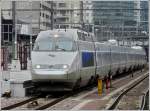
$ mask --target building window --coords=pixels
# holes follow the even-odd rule
[[[49,17],[47,14],[46,16],[47,20]]]
[[[59,3],[59,7],[66,7],[66,4],[64,3]]]
[[[3,24],[2,27],[2,40],[6,42],[11,42],[12,40],[12,25],[10,24]]]
[[[9,25],[9,33],[12,33],[12,25]]]
[[[56,7],[56,3],[53,3],[53,6]]]
[[[8,33],[4,33],[4,41],[9,41]]]
[[[66,11],[60,11],[60,14],[64,16],[66,15]]]
[[[48,4],[51,4],[51,1],[47,1]]]

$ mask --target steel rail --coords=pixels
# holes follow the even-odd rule
[[[133,84],[131,85],[117,97],[113,103],[106,109],[111,110],[115,109],[119,102],[126,93],[128,92],[140,83],[145,79],[148,77],[148,72],[146,75],[139,80],[138,80]]]
[[[40,110],[45,109],[54,105],[58,103],[59,102],[60,102],[65,99],[78,93],[83,92],[81,91],[86,90],[95,86],[96,85],[94,85],[90,86],[84,87],[80,89],[73,92],[70,92],[70,93],[63,96],[55,99],[52,101],[48,103],[38,107],[33,110]],[[29,98],[29,99],[24,100],[20,102],[13,104],[12,105],[1,108],[3,110],[8,110],[13,109],[26,104],[32,101],[36,100],[40,98],[40,95],[37,95],[39,96]]]
[[[34,109],[36,110],[42,110],[50,107],[60,102],[69,97],[79,93],[83,91],[93,87],[95,85],[91,85],[93,86],[84,87],[80,89],[75,91],[63,96],[52,101],[44,105],[37,108]],[[146,78],[145,76],[143,80]],[[139,73],[139,72],[138,71],[138,73]],[[132,87],[131,86],[131,88],[132,88]]]
[[[81,92],[89,89],[95,87],[96,84],[92,84],[94,85],[84,87],[77,90],[73,91],[68,94],[54,100],[44,105],[37,108],[34,109],[36,110],[42,110],[50,107],[64,100],[65,99],[75,95]]]
[[[140,110],[146,110],[146,106],[147,104],[146,103],[147,99],[150,99],[148,98],[147,97],[149,92],[149,88],[144,95],[142,97],[142,101]]]
[[[65,99],[69,97],[79,93],[85,90],[89,90],[87,89],[92,88],[97,84],[94,84],[91,86],[84,87],[78,90],[73,91],[75,92],[70,92],[70,93],[61,97],[57,98],[50,102],[37,108],[34,109],[36,110],[40,110],[45,109],[54,105],[58,103],[59,102],[60,102]],[[37,97],[33,97],[22,101],[18,103],[16,103],[12,105],[1,108],[3,110],[9,110],[23,105],[35,100],[39,99],[39,97],[40,95],[35,96]]]
[[[17,103],[13,104],[12,105],[1,108],[1,110],[9,110],[23,105],[31,101],[33,101],[37,99],[38,99],[39,96],[35,96],[37,97],[32,97],[30,98]]]
[[[50,102],[37,108],[34,109],[37,110],[42,110],[52,106],[58,103],[59,102],[60,102],[69,96],[63,96]]]

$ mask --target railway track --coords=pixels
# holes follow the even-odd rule
[[[140,110],[148,110],[149,108],[149,102],[148,104],[149,100],[149,90],[147,90],[145,94],[144,94],[142,98],[142,102]]]
[[[19,110],[17,109],[24,110],[31,110],[29,109],[34,110],[42,110],[52,106],[58,103],[59,102],[63,101],[65,99],[70,97],[83,91],[84,90],[88,90],[94,86],[93,84],[93,86],[85,87],[80,89],[73,92],[71,92],[68,94],[64,95],[60,97],[57,97],[53,98],[55,97],[50,98],[52,97],[48,98],[41,98],[40,95],[35,97],[30,97],[32,98],[27,99],[15,104],[8,106],[2,108],[2,110]]]
[[[65,99],[66,98],[71,96],[71,94],[67,95],[65,95],[61,97],[55,98],[49,98],[45,99],[47,98],[42,98],[38,96],[34,97],[32,97],[30,98],[15,104],[8,106],[2,108],[2,110],[13,110],[11,109],[15,110],[20,109],[26,110],[24,109],[28,110],[26,109],[30,110],[28,109],[36,110],[40,110],[45,109],[56,104],[57,103]],[[43,103],[42,105],[40,104]]]
[[[11,105],[9,106],[3,107],[0,109],[5,110],[9,110],[23,105],[30,102],[35,100],[39,98],[39,96],[34,96],[36,97],[32,97],[28,99],[22,101]]]
[[[43,110],[48,108],[64,100],[65,99],[75,95],[83,91],[88,90],[94,87],[96,85],[91,85],[93,86],[84,87],[80,89],[73,92],[70,92],[70,93],[58,98],[56,98],[50,102],[41,106],[37,108],[34,109],[37,110]]]
[[[12,109],[15,110],[19,109],[22,110],[20,109],[27,110],[31,110],[29,109],[33,110],[41,110],[46,109],[64,100],[65,99],[75,95],[83,91],[90,90],[88,89],[93,88],[93,86],[88,86],[90,87],[85,87],[75,91],[76,92],[70,92],[70,93],[60,97],[54,98],[55,97],[51,98],[49,98],[45,99],[47,98],[42,98],[39,96],[33,97],[20,102],[9,106],[3,107],[2,110],[8,110]],[[34,103],[33,107],[28,108],[30,107],[27,106],[32,103]],[[39,104],[36,104],[36,100],[37,102]],[[137,73],[139,73],[138,71]]]
[[[125,94],[126,94],[131,90],[142,82],[148,77],[150,76],[148,74],[150,73],[145,74],[142,78],[141,78],[128,87],[129,88],[124,89],[124,91],[119,94],[116,98],[111,104],[112,105],[108,105],[110,106],[105,109],[110,110],[116,109],[120,101],[122,100],[123,96],[125,96]],[[144,104],[144,106],[145,106],[145,105]],[[143,108],[144,108],[144,107],[143,106]]]

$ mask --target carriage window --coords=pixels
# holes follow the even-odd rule
[[[77,32],[79,40],[87,41],[91,42],[92,40],[92,36],[86,33]]]
[[[80,32],[77,32],[79,40],[81,40],[85,41],[86,39],[85,38],[85,34]]]
[[[78,32],[77,33],[79,40],[82,40],[82,33]]]

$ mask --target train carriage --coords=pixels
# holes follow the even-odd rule
[[[86,85],[93,82],[98,77],[104,78],[109,76],[107,75],[114,75],[118,73],[129,70],[134,69],[134,67],[142,66],[146,63],[145,58],[145,53],[142,48],[132,47],[132,48],[97,42],[93,34],[81,30],[75,29],[57,29],[53,30],[44,31],[40,32],[35,42],[34,49],[31,54],[32,66],[31,70],[32,80],[33,83],[38,90],[61,91],[65,90],[69,91]]]

